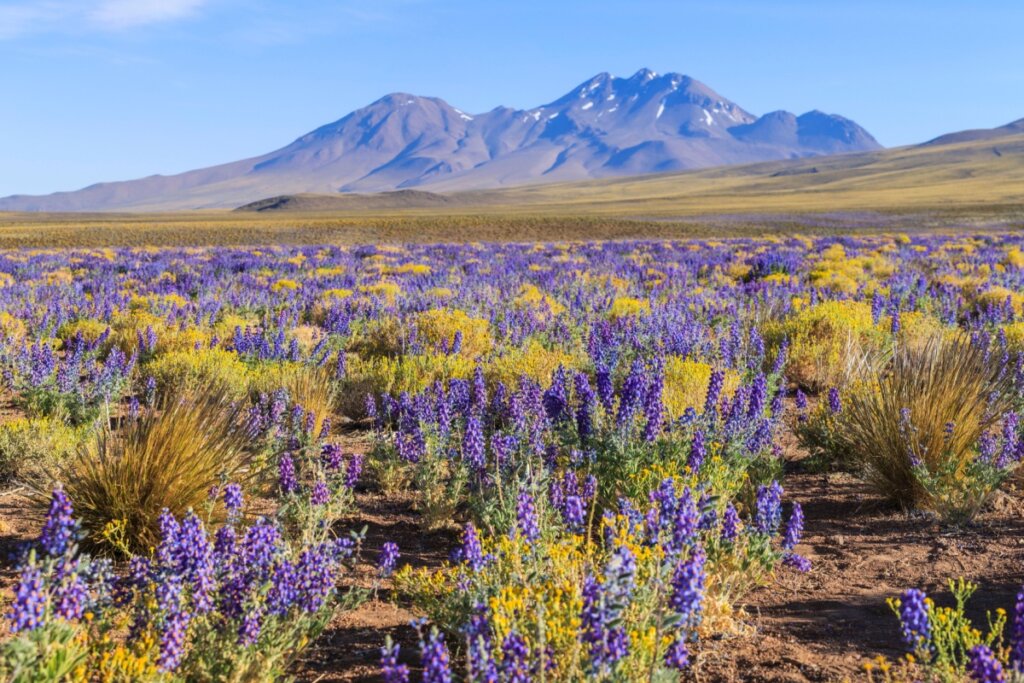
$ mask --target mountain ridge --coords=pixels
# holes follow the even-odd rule
[[[159,210],[234,207],[273,196],[309,193],[366,193],[421,188],[433,193],[653,173],[880,149],[876,139],[852,120],[815,110],[799,115],[781,111],[755,116],[695,78],[677,73],[659,74],[643,68],[625,79],[604,72],[584,81],[558,99],[530,109],[499,107],[480,114],[468,114],[438,97],[424,97],[400,92],[390,93],[267,154],[173,175],[154,175],[134,180],[94,184],[80,190],[40,196],[16,195],[0,199],[0,210],[21,211]]]

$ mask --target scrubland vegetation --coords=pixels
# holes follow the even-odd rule
[[[1024,241],[1017,235],[991,233],[719,240],[376,246],[41,249],[0,251],[0,360],[3,370],[0,476],[36,521],[32,540],[15,549],[0,670],[14,681],[235,681],[310,678],[306,658],[334,618],[389,599],[416,616],[417,637],[377,640],[373,676],[388,681],[630,681],[715,680],[715,644],[757,639],[755,615],[745,607],[755,592],[814,576],[818,552],[801,542],[811,514],[786,491],[792,468],[854,478],[913,525],[934,524],[970,538],[982,516],[1016,496],[1024,443]],[[893,595],[888,652],[860,652],[851,679],[894,681],[1010,681],[1024,678],[1024,592],[984,620],[967,602],[989,588],[955,576],[931,576],[933,585],[949,579],[953,605],[935,603],[915,584]],[[440,529],[453,540],[447,562],[410,563],[399,543],[368,542],[361,503],[368,494],[409,501],[423,535]]]

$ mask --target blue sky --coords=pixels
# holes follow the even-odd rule
[[[963,128],[997,126],[1024,116],[1024,4],[1018,0],[977,2],[734,0],[729,2],[674,0],[361,0],[308,1],[232,0],[0,0],[0,195],[77,189],[92,182],[182,171],[264,153],[391,91],[439,96],[467,112],[482,112],[500,104],[524,108],[551,100],[600,71],[626,76],[643,67],[692,75],[755,114],[784,108],[799,113],[815,108],[853,118],[886,145],[908,144]]]

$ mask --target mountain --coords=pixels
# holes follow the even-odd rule
[[[311,193],[368,192],[421,188],[434,192],[492,188],[522,184],[631,175],[880,149],[874,138],[856,123],[840,116],[814,111],[799,116],[781,111],[757,117],[693,78],[675,73],[660,75],[643,68],[627,79],[600,73],[552,102],[526,111],[500,107],[484,114],[470,115],[437,98],[395,93],[304,135],[285,147],[262,156],[175,175],[93,185],[78,191],[39,196],[14,196],[0,199],[0,211],[158,210],[233,207],[271,196]]]

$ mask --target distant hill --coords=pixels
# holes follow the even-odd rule
[[[317,194],[307,193],[272,197],[245,204],[235,210],[242,212],[286,211],[306,211],[313,212],[390,210],[412,208],[424,208],[451,205],[453,201],[449,196],[435,193],[411,190],[401,190],[372,194]]]
[[[1018,120],[1002,126],[990,129],[972,129],[943,135],[927,142],[923,145],[945,145],[965,142],[996,139],[1024,133],[1024,118]]]
[[[14,196],[0,199],[0,211],[71,211],[160,210],[235,207],[272,196],[348,192],[361,193],[420,188],[443,192],[643,174],[873,150],[881,148],[874,138],[856,123],[841,116],[814,111],[798,116],[781,110],[757,117],[690,76],[672,73],[662,75],[643,69],[626,79],[600,73],[551,103],[523,111],[502,106],[482,114],[468,114],[437,98],[394,93],[296,139],[286,147],[257,157],[175,175],[93,185],[81,190],[41,196]]]

